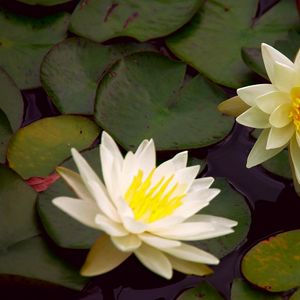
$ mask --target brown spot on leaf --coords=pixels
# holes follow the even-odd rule
[[[82,3],[80,5],[80,10],[84,8],[89,4],[90,0],[86,0],[82,1]]]
[[[139,14],[138,12],[134,12],[131,16],[128,17],[124,23],[123,28],[126,29],[130,23],[134,21],[139,15]]]
[[[118,3],[112,3],[112,4],[108,9],[104,18],[104,22],[107,22],[108,18],[112,13],[119,5]]]

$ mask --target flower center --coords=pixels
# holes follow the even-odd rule
[[[292,101],[291,110],[289,116],[291,118],[292,118],[297,131],[300,132],[300,87],[294,87],[293,89],[292,87],[291,93],[290,93]]]
[[[174,175],[167,178],[163,177],[154,185],[152,185],[154,170],[154,168],[147,177],[143,181],[143,171],[139,170],[136,176],[134,177],[130,186],[125,194],[125,199],[133,211],[136,220],[142,220],[148,223],[153,222],[172,214],[176,208],[178,208],[182,204],[182,200],[187,194],[175,195],[173,194],[178,187],[178,183],[170,183],[174,177]]]

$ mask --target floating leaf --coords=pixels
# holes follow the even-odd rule
[[[74,194],[63,179],[59,179],[46,191],[40,194],[38,198],[38,211],[42,222],[48,234],[58,246],[66,248],[89,249],[101,234],[101,231],[90,228],[80,223],[60,210],[60,209],[53,205],[52,201],[55,197],[62,196],[67,196],[74,197]],[[101,173],[101,167],[99,153],[99,148],[97,148],[83,152],[83,155],[99,176]],[[68,159],[62,166],[75,171],[78,172],[73,159]]]
[[[241,47],[250,48],[259,47],[262,42],[272,44],[279,39],[286,38],[288,29],[295,28],[299,23],[299,19],[295,5],[295,1],[289,0],[281,1],[264,14],[257,20],[254,19],[257,9],[257,5],[259,1],[253,1],[243,0],[239,1],[233,0],[218,0],[214,1],[210,0],[205,2],[202,9],[199,12],[187,26],[167,39],[167,44],[173,53],[191,65],[212,80],[223,85],[235,88],[251,83],[251,75],[241,56]]]
[[[287,38],[283,40],[279,40],[275,42],[275,48],[293,61],[294,61],[295,58],[298,51],[299,51],[300,39],[300,32],[293,30],[288,33],[288,37]]]
[[[10,140],[7,157],[9,162],[10,167],[18,173],[24,178],[35,177],[35,176],[44,177],[48,176],[63,160],[70,156],[70,149],[73,147],[81,150],[89,147],[99,134],[99,128],[92,121],[87,118],[79,116],[75,116],[61,115],[63,116],[52,117],[39,120],[19,130]]]
[[[115,37],[126,36],[133,37],[140,41],[144,41],[155,38],[167,35],[178,29],[189,20],[198,10],[203,0],[163,0],[153,0],[149,2],[148,0],[123,0],[116,2],[109,0],[82,0],[78,5],[72,15],[70,30],[76,34],[86,37],[93,40],[101,42]]]
[[[46,56],[41,67],[41,80],[44,88],[58,109],[63,113],[88,114],[93,114],[94,110],[94,103],[98,84],[104,73],[108,71],[112,63],[123,56],[136,52],[151,48],[151,45],[137,44],[129,44],[106,46],[81,38],[70,38],[52,48],[52,49]]]
[[[260,290],[257,290],[253,288],[244,281],[241,279],[235,279],[233,282],[231,290],[231,300],[282,300],[283,298],[279,295],[276,294],[266,293]]]
[[[221,237],[200,241],[190,242],[192,244],[213,254],[220,258],[223,257],[229,253],[246,238],[251,222],[251,216],[249,208],[243,196],[236,191],[229,185],[225,179],[218,178],[213,185],[214,188],[219,188],[221,192],[206,208],[202,209],[200,213],[228,218],[237,221],[238,225],[234,229],[234,233]]]
[[[11,170],[0,165],[0,251],[6,250],[11,246],[27,238],[39,234],[35,217],[35,204],[37,195],[32,188],[27,185],[18,175]]]
[[[79,275],[79,270],[72,266],[67,264],[64,260],[54,255],[40,235],[34,237],[23,240],[9,248],[9,251],[0,252],[0,273],[5,274],[9,274],[23,276],[29,278],[43,280],[77,290],[81,290],[87,282],[87,279]]]
[[[21,93],[11,78],[0,68],[0,92],[1,90],[0,99],[0,109],[5,113],[8,120],[13,131],[16,131],[21,125],[23,117],[24,109],[24,105]]]
[[[218,105],[218,110],[224,114],[230,116],[237,117],[251,107],[249,106],[237,96],[235,96],[233,97],[228,99],[222,102]]]
[[[298,288],[298,291],[297,289],[289,299],[290,300],[300,300],[300,291]]]
[[[21,2],[31,5],[38,5],[49,6],[65,3],[70,1],[72,0],[19,0],[17,1]]]
[[[196,158],[198,157],[189,156],[187,164],[189,166],[200,165],[200,169],[198,174],[201,174],[207,166],[207,161],[202,159]]]
[[[112,67],[113,76],[106,75],[100,84],[98,89],[95,110],[95,119],[104,128],[113,135],[116,140],[126,149],[133,149],[145,138],[154,138],[157,149],[162,150],[196,148],[207,146],[220,141],[230,132],[233,124],[233,119],[218,112],[216,108],[224,96],[223,92],[205,81],[202,77],[198,76],[184,83],[185,65],[154,53],[138,53],[124,58]]]
[[[6,154],[9,141],[12,135],[13,134],[8,120],[6,116],[2,110],[0,108],[0,163],[4,163],[6,159]]]
[[[86,280],[79,275],[79,271],[68,265],[63,260],[56,257],[50,250],[39,234],[35,211],[36,193],[16,174],[11,170],[0,165],[0,273],[18,275],[36,279],[44,280],[78,290],[82,288]]]
[[[39,75],[41,62],[44,56],[52,46],[63,39],[66,34],[69,18],[67,14],[61,13],[43,18],[39,19],[15,15],[4,11],[0,11],[0,26],[1,30],[0,37],[0,65],[15,81],[18,87],[22,89],[27,89],[40,86],[40,82]]]
[[[275,292],[286,291],[299,286],[300,282],[300,230],[296,230],[292,231],[286,232],[277,235],[266,240],[262,241],[249,250],[247,254],[244,257],[242,263],[242,271],[247,280],[260,287],[269,291]]]
[[[197,287],[189,289],[182,293],[177,299],[178,300],[196,300],[200,299],[207,300],[224,300],[224,299],[212,286],[205,282],[201,282]]]

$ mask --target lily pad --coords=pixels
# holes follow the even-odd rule
[[[284,232],[261,242],[256,245],[247,252],[242,261],[242,271],[245,278],[254,284],[268,291],[277,292],[286,291],[299,286],[300,282],[300,230],[292,230],[294,231]]]
[[[0,165],[0,251],[5,251],[11,246],[27,238],[38,234],[39,232],[36,221],[35,212],[36,192],[30,187],[15,173],[11,170],[5,167]]]
[[[60,13],[50,16],[38,19],[17,15],[4,11],[0,11],[0,26],[1,30],[0,37],[0,65],[15,81],[18,87],[24,89],[39,87],[40,83],[39,75],[40,71],[40,65],[44,56],[53,45],[65,38],[70,15],[64,13]]]
[[[30,278],[44,280],[74,289],[80,290],[83,286],[86,280],[79,275],[79,271],[69,265],[63,260],[55,256],[48,247],[39,234],[39,228],[37,222],[35,208],[37,193],[30,187],[15,173],[11,170],[5,167],[0,165],[0,274],[7,274],[18,275]]]
[[[121,44],[110,46],[106,46],[81,38],[70,38],[53,47],[44,59],[41,68],[41,80],[44,88],[56,106],[62,113],[89,114],[93,114],[94,110],[94,103],[98,84],[104,74],[109,71],[109,67],[118,59],[132,53],[151,49],[151,45],[139,44]]]
[[[47,6],[51,6],[68,2],[72,1],[70,0],[17,0],[20,2],[25,3],[31,5],[38,5]]]
[[[62,115],[55,117],[45,118],[35,122],[17,131],[15,135],[11,139],[9,144],[7,157],[10,167],[13,169],[25,179],[36,176],[41,177],[46,177],[65,159],[70,156],[70,149],[73,147],[81,150],[90,146],[99,134],[99,128],[92,121],[85,117],[77,116]]]
[[[145,138],[154,138],[157,150],[174,150],[204,147],[219,142],[231,131],[233,124],[233,118],[224,116],[215,109],[219,103],[225,98],[222,91],[198,76],[184,83],[186,66],[179,62],[173,61],[163,56],[153,53],[138,53],[124,58],[114,65],[111,70],[114,76],[106,75],[100,84],[97,94],[95,109],[95,120],[107,131],[126,149],[133,149]]]
[[[295,291],[289,299],[290,300],[300,300],[300,290],[299,289]]]
[[[23,117],[24,110],[24,106],[23,99],[21,93],[13,81],[5,72],[5,71],[0,68],[0,88],[1,92],[0,97],[0,108],[6,115],[9,121],[11,129],[15,132],[21,125]]]
[[[284,299],[279,295],[270,293],[263,292],[263,291],[252,288],[251,286],[241,279],[235,279],[233,282],[231,290],[231,300],[280,300]]]
[[[192,18],[199,8],[203,1],[201,0],[163,0],[154,0],[150,1],[146,0],[122,0],[118,1],[104,0],[81,0],[72,15],[71,22],[70,31],[78,35],[86,37],[92,40],[101,42],[113,38],[123,36],[127,36],[135,38],[140,41],[143,41],[168,35],[178,29]]]
[[[13,133],[10,126],[9,122],[6,116],[2,110],[0,108],[0,163],[4,163],[6,159],[6,154],[9,141]]]
[[[217,178],[213,186],[215,188],[219,188],[221,192],[207,207],[201,210],[201,214],[206,214],[228,218],[237,221],[238,225],[234,229],[234,233],[221,237],[200,241],[190,242],[190,243],[215,255],[220,258],[223,257],[235,249],[246,238],[251,222],[251,215],[250,210],[243,196],[236,191],[229,185],[225,179]]]
[[[55,197],[62,196],[68,196],[73,197],[75,196],[63,179],[60,179],[44,192],[39,194],[38,201],[38,212],[44,227],[49,235],[57,245],[64,248],[83,249],[89,249],[101,235],[101,231],[90,228],[80,223],[69,216],[53,205],[52,201]],[[101,175],[101,167],[99,155],[99,148],[97,148],[83,152],[83,155],[96,172],[97,174]],[[78,172],[73,159],[68,159],[62,166],[75,171]]]
[[[236,88],[244,85],[251,84],[251,74],[241,58],[241,48],[251,48],[259,47],[262,42],[272,44],[277,40],[285,38],[289,29],[296,28],[299,23],[299,19],[294,1],[288,0],[280,1],[258,19],[254,19],[259,1],[237,0],[218,0],[214,1],[210,0],[205,2],[203,6],[188,25],[167,39],[167,45],[174,54],[185,61],[212,80],[218,83],[229,87]]]
[[[0,274],[7,274],[23,276],[29,278],[42,280],[64,286],[76,290],[81,290],[87,282],[87,279],[79,275],[79,270],[68,264],[62,259],[58,257],[51,251],[46,243],[41,236],[34,236],[34,237],[23,240],[9,248],[8,251],[0,252]]]
[[[288,37],[287,38],[283,40],[279,40],[275,42],[275,48],[293,61],[294,61],[295,58],[298,51],[299,51],[300,39],[300,32],[296,31],[297,30],[293,30],[288,33]]]
[[[211,285],[203,281],[197,287],[189,289],[182,293],[177,299],[178,300],[196,300],[200,299],[205,300],[224,300],[224,298],[220,295],[218,291],[214,289]]]

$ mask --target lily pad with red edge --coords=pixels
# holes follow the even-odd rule
[[[0,10],[0,26],[1,30],[0,37],[0,65],[12,78],[20,89],[26,89],[35,88],[40,86],[40,65],[44,56],[53,45],[65,38],[69,21],[69,15],[65,13],[60,13],[42,18],[34,18],[17,15],[6,11]]]
[[[47,233],[57,245],[64,248],[83,249],[88,249],[92,246],[102,233],[100,230],[96,230],[83,225],[63,212],[52,203],[52,201],[55,197],[64,196],[77,197],[71,190],[63,179],[59,179],[44,192],[39,194],[37,206],[39,215],[43,225]],[[99,153],[99,149],[98,147],[91,150],[84,151],[82,154],[95,171],[101,178],[101,166]],[[76,172],[78,172],[72,157],[62,164],[63,167],[70,169]]]
[[[70,156],[70,151],[72,147],[82,150],[90,147],[99,134],[100,130],[95,123],[86,117],[66,115],[61,116],[45,118],[37,121],[17,131],[11,139],[9,144],[7,157],[10,167],[13,169],[25,179],[32,177],[45,177],[54,171],[57,166]]]
[[[189,289],[182,293],[176,300],[200,300],[198,299],[207,300],[224,300],[223,296],[215,289],[209,284],[204,281],[203,281],[194,288]],[[243,299],[238,299],[241,300]]]
[[[24,111],[24,106],[23,99],[21,93],[14,82],[3,69],[0,68],[0,109],[5,113],[8,120],[11,128],[14,132],[19,129],[22,123]]]
[[[232,251],[245,240],[248,233],[251,222],[251,215],[250,210],[243,196],[232,188],[224,178],[217,178],[212,186],[213,188],[217,188],[221,190],[221,192],[216,198],[211,201],[210,205],[202,209],[199,213],[202,214],[212,215],[227,218],[238,222],[237,226],[233,228],[235,232],[221,237],[199,241],[190,242],[191,244],[209,252],[215,255],[220,259]]]
[[[298,287],[300,283],[300,230],[295,230],[281,233],[260,242],[250,249],[243,258],[241,267],[243,274],[247,280],[261,288],[273,292],[283,292]]]
[[[255,19],[256,14],[259,1],[237,0],[219,0],[215,1],[207,1],[188,25],[166,39],[169,48],[175,55],[192,66],[213,81],[228,87],[237,88],[253,83],[252,75],[249,69],[242,60],[241,53],[242,47],[250,48],[259,47],[262,42],[272,44],[277,40],[286,38],[288,30],[299,27],[299,18],[296,7],[295,1],[289,0],[284,0],[280,1],[263,14],[259,19]]]
[[[6,154],[9,141],[13,133],[9,122],[4,112],[0,109],[0,163],[4,163],[6,160]]]
[[[118,44],[107,46],[82,38],[70,38],[54,46],[45,57],[41,66],[41,77],[42,85],[53,102],[62,113],[75,114],[93,114],[94,110],[94,105],[97,87],[99,82],[105,73],[109,72],[110,66],[117,60],[131,53],[154,49],[150,45],[133,43],[131,44]],[[113,77],[113,72],[109,74]]]
[[[259,290],[252,287],[243,280],[241,279],[235,279],[232,284],[231,291],[231,300],[281,300],[285,299],[280,295],[275,293],[270,293]]]
[[[140,41],[144,41],[164,36],[169,34],[175,31],[190,20],[202,4],[203,0],[163,0],[165,1],[157,0],[122,0],[118,1],[104,0],[81,0],[72,15],[71,20],[70,31],[76,34],[90,39],[95,41],[102,42],[116,37],[127,36],[132,37]]]
[[[207,81],[199,75],[185,82],[186,65],[180,62],[174,61],[155,53],[148,53],[144,52],[131,55],[122,59],[112,67],[113,76],[106,75],[100,83],[98,88],[95,109],[95,121],[108,132],[126,149],[134,149],[139,145],[140,141],[146,138],[154,138],[157,150],[175,150],[205,147],[221,141],[231,130],[234,122],[233,118],[222,115],[215,107],[226,97],[222,90]]]

